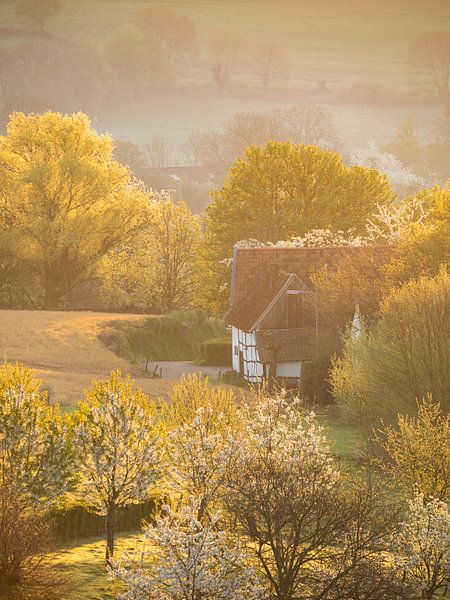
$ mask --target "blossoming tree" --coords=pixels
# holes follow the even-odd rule
[[[106,559],[109,564],[114,552],[114,519],[117,507],[142,501],[148,497],[149,491],[157,476],[159,468],[159,452],[155,421],[155,408],[141,391],[133,391],[133,382],[129,376],[121,379],[120,370],[112,373],[109,381],[94,381],[85,401],[79,404],[75,434],[79,453],[80,483],[78,490],[79,497],[96,512],[106,516]]]
[[[73,458],[67,435],[67,427],[59,412],[59,407],[48,406],[46,394],[40,391],[40,382],[34,379],[31,371],[20,365],[5,365],[0,373],[0,473],[3,483],[14,486],[17,490],[22,508],[46,506],[55,501],[70,488],[73,472]]]

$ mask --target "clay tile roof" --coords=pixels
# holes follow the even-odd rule
[[[311,360],[315,358],[315,330],[311,328],[297,329],[263,330],[256,331],[256,345],[261,363],[269,363],[274,359],[277,363],[284,362],[293,362]]]
[[[271,303],[286,283],[290,276],[289,274],[281,274],[275,280],[271,286],[268,286],[266,281],[262,281],[255,285],[249,294],[239,302],[235,304],[229,309],[224,318],[228,323],[244,331],[250,331],[253,326],[259,318]]]

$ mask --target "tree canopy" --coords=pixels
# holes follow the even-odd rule
[[[270,141],[263,147],[249,146],[243,158],[238,158],[221,189],[213,194],[213,201],[206,211],[205,245],[201,254],[201,267],[205,274],[202,284],[203,305],[219,310],[224,307],[228,292],[224,286],[230,273],[221,267],[220,262],[232,256],[232,248],[237,241],[252,238],[264,242],[275,242],[301,235],[314,228],[352,230],[357,233],[365,231],[366,220],[375,212],[378,205],[390,204],[395,196],[386,177],[375,170],[357,166],[347,167],[337,153],[309,145]]]
[[[29,294],[33,295],[37,306],[53,308],[71,292],[76,285],[92,277],[99,260],[110,250],[127,242],[145,223],[147,199],[140,186],[134,182],[131,172],[112,159],[113,144],[109,136],[97,134],[91,127],[88,117],[81,113],[64,116],[58,113],[47,112],[41,115],[16,113],[12,116],[5,136],[0,137],[0,203],[4,215],[0,237],[8,236],[9,259],[19,260],[23,266],[23,276],[32,271],[37,282],[27,281],[25,285]]]

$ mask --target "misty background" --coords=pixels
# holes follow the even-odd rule
[[[290,0],[172,0],[161,2],[142,0],[0,0],[0,124],[3,134],[11,111],[40,112],[49,109],[66,113],[82,111],[88,114],[98,132],[109,132],[117,142],[116,159],[127,164],[152,188],[173,188],[198,213],[208,202],[209,192],[219,186],[228,168],[250,143],[264,144],[268,139],[283,139],[314,144],[339,151],[347,162],[373,166],[387,173],[400,193],[446,180],[450,174],[450,2],[446,0]]]

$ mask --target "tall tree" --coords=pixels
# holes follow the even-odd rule
[[[430,396],[418,402],[417,417],[398,414],[396,427],[383,427],[377,434],[377,440],[383,451],[379,463],[382,469],[393,477],[406,496],[410,496],[415,491],[419,491],[426,499],[435,498],[448,502],[450,498],[450,414],[444,415],[439,404]]]
[[[155,480],[159,469],[158,445],[155,422],[155,408],[141,391],[134,391],[131,377],[122,378],[119,371],[112,373],[109,381],[94,381],[85,401],[80,403],[76,416],[75,438],[79,454],[81,482],[78,491],[79,498],[92,509],[106,518],[106,560],[109,564],[114,554],[115,520],[116,511],[118,507],[139,502],[148,498],[149,491]]]
[[[142,308],[156,307],[166,312],[190,306],[194,287],[195,257],[200,235],[199,219],[192,213],[184,202],[176,204],[170,197],[166,191],[154,193],[150,200],[148,208],[149,214],[148,227],[136,236],[132,243],[110,252],[102,263],[99,273],[103,282],[103,295],[107,304],[116,308],[127,305]]]
[[[236,520],[238,529],[248,540],[247,550],[252,554],[259,571],[269,590],[269,597],[279,600],[295,600],[299,598],[328,599],[357,598],[361,600],[388,600],[402,597],[401,582],[378,557],[381,550],[387,548],[389,537],[395,526],[394,514],[384,504],[384,493],[369,484],[356,481],[347,482],[345,476],[340,472],[321,429],[312,413],[303,413],[297,398],[288,400],[284,394],[272,396],[262,396],[254,411],[243,413],[247,417],[240,439],[243,447],[238,464],[230,473],[225,502]]]
[[[264,147],[251,146],[246,152],[244,158],[239,158],[231,169],[221,190],[213,194],[213,201],[206,211],[205,238],[199,257],[202,275],[199,284],[199,304],[218,311],[223,310],[227,303],[228,293],[226,286],[230,271],[223,262],[231,257],[234,244],[239,240],[254,239],[265,242],[274,242],[301,235],[314,228],[325,228],[346,230],[354,228],[356,232],[364,232],[367,219],[379,205],[389,204],[395,196],[386,178],[375,170],[357,166],[349,167],[345,166],[338,154],[310,145],[295,145],[289,142],[270,142]]]
[[[57,113],[48,112],[41,115],[14,113],[11,118],[6,135],[0,138],[0,204],[10,220],[10,229],[18,236],[17,246],[23,262],[32,266],[39,280],[42,307],[53,308],[78,284],[92,277],[99,260],[109,251],[128,242],[145,223],[147,202],[145,194],[133,181],[131,173],[112,158],[113,145],[110,137],[97,134],[91,127],[89,119],[81,113],[63,116]]]

